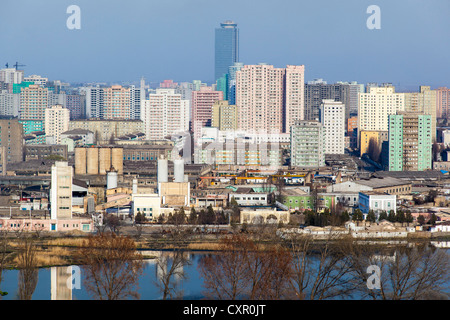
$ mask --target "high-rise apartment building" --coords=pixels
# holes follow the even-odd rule
[[[437,99],[435,90],[431,90],[430,86],[419,86],[419,92],[410,92],[404,93],[405,97],[405,111],[410,112],[419,112],[431,115],[431,122],[432,126],[431,130],[432,134],[432,141],[435,142],[436,140],[436,105]]]
[[[31,76],[26,76],[23,78],[23,82],[32,82],[37,85],[44,86],[48,83],[48,78],[43,77],[39,75],[29,75]]]
[[[6,68],[0,70],[0,81],[10,84],[19,84],[23,81],[24,77],[24,71],[22,70],[18,70],[15,68]]]
[[[325,142],[325,154],[344,154],[345,148],[345,105],[341,102],[330,99],[324,99],[321,106],[320,113],[320,120],[323,126]]]
[[[215,90],[211,87],[202,87],[197,91],[192,91],[191,111],[192,119],[192,130],[194,133],[194,141],[197,141],[201,134],[201,127],[210,127],[212,119],[212,110],[213,106],[216,101],[223,100],[223,92]]]
[[[10,163],[19,162],[23,161],[23,126],[17,118],[5,117],[0,119],[0,148],[4,148],[4,163]]]
[[[303,168],[317,168],[325,166],[325,148],[324,129],[322,124],[317,121],[307,121],[306,120],[297,122],[290,128],[291,136],[290,140],[291,142],[291,166]]]
[[[16,94],[8,92],[8,90],[0,90],[0,116],[9,116],[18,117],[20,100],[19,94]]]
[[[347,100],[348,104],[349,103],[348,107],[348,111],[351,117],[352,116],[357,115],[358,109],[358,94],[360,93],[364,93],[365,89],[364,84],[360,84],[355,81],[349,82],[343,82],[339,81],[335,84],[339,84],[348,85],[349,87],[349,97]]]
[[[133,85],[129,87],[125,87],[118,85],[103,88],[99,86],[93,87],[85,87],[80,89],[80,93],[85,96],[85,110],[86,118],[113,119],[131,119],[135,120],[140,118],[141,101],[145,100],[145,84],[141,79],[141,86],[137,87]]]
[[[220,24],[220,28],[215,28],[215,73],[214,82],[228,72],[228,68],[234,64],[234,63],[239,61],[239,30],[236,23],[232,21],[226,21]]]
[[[436,91],[436,117],[439,118],[446,118],[446,119],[450,118],[450,88],[444,87],[439,87]]]
[[[52,142],[51,144],[60,144],[61,140],[61,134],[69,130],[70,115],[70,111],[66,108],[61,105],[55,105],[45,109],[45,123],[44,125],[47,141]]]
[[[230,105],[228,101],[225,100],[221,101],[216,101],[213,106],[212,115],[212,121],[211,126],[217,128],[221,131],[233,130],[237,130],[237,107],[234,105]]]
[[[38,85],[31,85],[26,88],[22,88],[20,95],[19,118],[24,119],[45,120],[45,110],[48,106],[49,93],[48,88],[41,87]]]
[[[274,66],[261,63],[257,65],[246,65],[236,72],[236,105],[238,109],[239,129],[248,132],[255,132],[278,133],[289,132],[289,127],[298,120],[303,120],[304,84],[304,66],[291,66],[289,65],[285,68],[274,68]]]
[[[115,85],[104,89],[103,116],[106,119],[131,119],[131,115],[130,100],[131,102],[130,90],[129,88],[125,88],[119,85]]]
[[[176,89],[169,89],[156,89],[156,93],[149,94],[148,99],[143,101],[141,116],[144,126],[144,132],[147,140],[160,140],[179,133],[189,131],[189,100],[183,100],[181,94],[176,93]]]
[[[80,93],[85,96],[85,110],[86,118],[96,118],[100,119],[103,118],[104,89],[98,86],[94,87],[85,87],[80,89]]]
[[[66,94],[66,100],[65,107],[70,110],[70,114],[71,120],[81,119],[85,118],[85,95],[80,94],[73,92],[71,93]]]
[[[415,112],[398,112],[394,115],[389,115],[389,171],[420,171],[432,168],[432,115]]]
[[[320,118],[320,107],[323,99],[331,99],[342,102],[346,106],[345,113],[345,121],[350,117],[350,88],[349,84],[341,83],[329,84],[322,79],[317,79],[313,81],[309,81],[304,86],[304,120],[313,120],[318,121]]]
[[[388,116],[397,113],[397,111],[405,111],[405,97],[404,93],[395,93],[395,87],[388,85],[384,86],[373,86],[367,87],[366,92],[359,94],[358,125],[358,146],[360,143],[360,135],[362,131],[388,131]]]

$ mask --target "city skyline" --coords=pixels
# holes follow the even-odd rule
[[[240,31],[240,62],[247,64],[268,63],[280,68],[286,65],[305,65],[305,81],[322,78],[330,83],[338,81],[379,82],[391,82],[400,89],[416,89],[421,83],[433,87],[450,86],[447,76],[450,66],[444,63],[449,48],[448,37],[450,22],[446,18],[450,8],[450,3],[444,0],[391,2],[380,0],[375,2],[350,0],[338,3],[324,0],[311,3],[296,1],[259,1],[257,5],[250,1],[239,2],[232,0],[226,2],[215,2],[199,0],[166,2],[160,3],[140,0],[107,2],[103,1],[46,1],[45,5],[27,0],[12,1],[6,0],[0,15],[0,28],[9,31],[0,35],[0,41],[11,45],[4,46],[0,59],[2,65],[18,62],[25,65],[24,69],[27,75],[35,74],[72,83],[81,82],[138,82],[143,75],[149,83],[170,79],[178,82],[198,79],[213,84],[214,62],[214,30],[222,21],[233,20],[238,24]],[[72,4],[79,5],[81,12],[81,30],[70,30],[65,26],[69,15],[65,10]],[[379,5],[381,12],[381,30],[369,30],[365,22],[371,15],[365,12],[371,4]]]

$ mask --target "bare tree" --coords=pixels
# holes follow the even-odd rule
[[[100,300],[118,300],[130,298],[138,298],[137,288],[139,277],[143,271],[143,266],[142,257],[136,250],[136,246],[134,241],[128,237],[123,236],[119,236],[113,233],[109,234],[103,233],[98,235],[89,237],[84,243],[77,256],[85,272],[85,285],[89,293],[96,298]]]
[[[20,241],[19,250],[17,257],[17,262],[19,269],[18,299],[23,300],[31,300],[33,294],[36,288],[38,280],[38,273],[36,255],[36,247],[32,238],[27,236],[23,236]]]
[[[156,265],[157,275],[156,286],[160,289],[163,300],[169,299],[182,298],[183,292],[179,288],[179,283],[187,278],[187,277],[183,270],[184,267],[190,264],[187,253],[180,250],[175,250],[170,252],[162,252],[160,256],[156,258]]]

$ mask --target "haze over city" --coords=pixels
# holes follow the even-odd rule
[[[414,90],[422,83],[432,87],[449,86],[450,64],[446,63],[450,45],[449,41],[450,21],[448,17],[450,2],[446,0],[418,1],[358,1],[350,0],[292,1],[284,0],[236,1],[183,0],[155,1],[140,0],[118,1],[49,0],[45,1],[17,0],[3,0],[0,15],[0,29],[9,31],[0,35],[1,48],[0,61],[3,68],[5,64],[22,63],[27,74],[42,74],[49,78],[70,82],[124,82],[137,83],[143,75],[148,83],[158,83],[164,79],[173,79],[180,82],[198,79],[210,83],[214,82],[214,30],[224,20],[234,20],[240,29],[240,61],[246,64],[267,63],[281,68],[287,65],[305,65],[305,81],[321,78],[331,83],[336,81],[391,82],[399,89]],[[81,30],[70,30],[65,26],[69,15],[65,10],[72,4],[79,6],[81,11]],[[378,5],[381,11],[381,30],[367,29],[366,22],[370,15],[366,11],[369,5]]]

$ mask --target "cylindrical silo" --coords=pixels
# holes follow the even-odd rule
[[[132,188],[132,192],[133,194],[137,194],[138,192],[138,181],[137,179],[133,179]]]
[[[107,172],[107,189],[112,189],[117,188],[118,182],[118,174],[116,170],[113,169]]]
[[[157,179],[158,183],[167,182],[168,182],[168,160],[166,159],[158,159],[157,164],[158,164],[157,171]]]
[[[115,147],[111,148],[111,164],[117,171],[119,175],[123,174],[123,148],[121,147]]]
[[[184,160],[182,159],[177,159],[173,161],[174,163],[174,182],[184,182]]]
[[[96,147],[89,147],[91,148],[87,148],[87,156],[86,154],[87,160],[87,174],[90,174],[95,175],[99,174],[98,167],[99,156],[98,155],[98,148]]]
[[[106,174],[109,169],[110,169],[111,165],[111,149],[109,148],[105,148],[101,147],[103,148],[99,148],[99,174],[102,175]]]
[[[75,174],[79,174],[82,175],[86,174],[86,148],[82,147],[79,147],[75,148]]]

